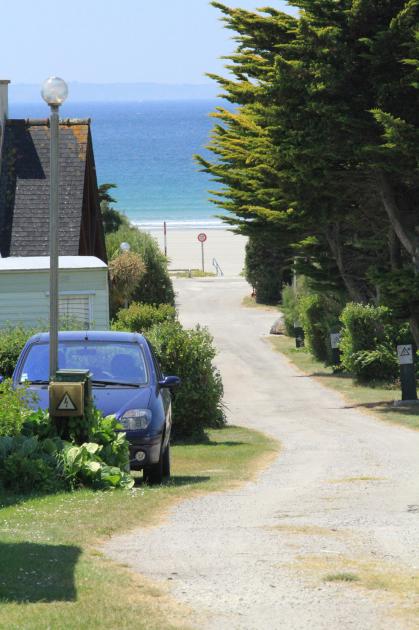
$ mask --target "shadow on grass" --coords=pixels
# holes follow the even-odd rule
[[[308,378],[317,377],[315,378],[329,377],[338,378],[344,380],[352,379],[352,376],[338,372],[337,372],[316,371],[308,374],[300,374],[293,376],[296,378]]]
[[[0,543],[0,602],[33,602],[76,601],[77,597],[74,575],[75,567],[81,553],[81,548],[74,546],[37,544],[29,543]]]
[[[360,408],[373,409],[380,408],[380,411],[386,412],[398,410],[393,405],[393,401],[373,401],[375,402],[355,403],[355,402],[344,406],[343,409],[351,409]]]
[[[163,482],[162,486],[174,487],[178,487],[196,484],[207,482],[211,479],[209,476],[202,475],[202,476],[197,475],[193,476],[179,475],[174,475],[167,480]],[[135,476],[135,486],[141,486],[146,485],[143,480],[143,476]]]

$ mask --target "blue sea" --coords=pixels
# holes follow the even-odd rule
[[[134,103],[66,103],[61,109],[61,117],[92,118],[92,131],[97,174],[99,184],[109,182],[118,185],[112,194],[117,201],[116,207],[127,215],[130,220],[146,229],[161,226],[163,221],[167,221],[171,227],[222,227],[222,222],[213,216],[220,213],[217,207],[210,203],[208,190],[216,187],[206,174],[199,171],[193,157],[196,153],[209,155],[205,148],[215,121],[208,116],[220,102],[199,100],[193,101],[154,101]],[[48,108],[41,102],[36,104],[28,103],[10,104],[9,117],[14,118],[40,118],[48,116]]]

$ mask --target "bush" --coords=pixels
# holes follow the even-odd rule
[[[284,320],[286,331],[289,336],[294,336],[294,323],[298,320],[299,316],[299,305],[298,296],[295,292],[293,286],[287,285],[283,288],[282,293],[281,310],[284,315]]]
[[[145,265],[146,269],[145,273],[139,282],[132,296],[133,301],[151,304],[174,304],[174,292],[172,283],[168,273],[167,264],[167,260],[161,251],[156,240],[150,235],[131,226],[123,226],[118,230],[106,236],[106,245],[109,259],[111,260],[120,254],[119,246],[123,242],[128,242],[131,247],[131,251],[140,255]]]
[[[60,437],[47,412],[40,410],[33,412],[26,409],[21,435],[0,437],[0,488],[14,492],[51,492],[64,489],[71,490],[81,486],[88,486],[96,488],[130,488],[135,483],[129,472],[129,448],[126,438],[114,416],[105,417],[91,405],[83,418],[70,418],[68,421],[70,440],[65,440]],[[86,436],[87,441],[80,443],[81,436]]]
[[[264,231],[260,234],[251,234],[246,245],[245,270],[245,276],[247,281],[254,287],[256,295],[256,302],[264,304],[278,304],[281,296],[281,292],[284,261],[283,247],[279,244],[277,240],[269,237],[268,232]]]
[[[181,386],[173,391],[173,439],[201,439],[204,435],[204,429],[212,427],[216,428],[224,425],[225,417],[222,405],[223,387],[220,373],[214,366],[212,362],[216,353],[211,336],[207,330],[199,327],[192,330],[183,329],[179,322],[166,322],[152,327],[147,335],[153,346],[165,374],[178,375],[182,380]]]
[[[32,412],[28,407],[28,403],[34,398],[34,394],[22,388],[16,390],[13,388],[11,380],[7,379],[0,386],[0,436],[15,436],[20,433],[25,422],[30,416]]]
[[[330,333],[339,329],[339,315],[341,308],[339,301],[332,296],[325,294],[310,294],[300,297],[298,307],[299,317],[303,329],[308,350],[312,353],[315,358],[326,363],[331,362],[331,354]]]
[[[150,304],[132,303],[128,308],[119,310],[116,319],[111,326],[113,330],[136,332],[144,332],[148,330],[155,324],[163,323],[169,321],[175,321],[176,317],[176,311],[175,307],[169,304],[152,305]]]
[[[136,287],[140,282],[146,271],[144,263],[140,255],[132,252],[124,252],[124,253],[112,259],[109,264],[110,293],[111,303],[112,313],[125,305],[131,299]]]
[[[22,326],[15,326],[17,327],[8,326],[7,328],[0,330],[0,374],[6,378],[12,376],[17,360],[26,342],[37,330],[26,328]]]
[[[354,375],[357,380],[362,381],[380,380],[387,381],[393,381],[398,377],[399,369],[396,353],[397,340],[400,335],[400,327],[394,321],[390,310],[386,307],[349,303],[343,311],[340,318],[343,325],[341,341],[342,361],[343,366]]]

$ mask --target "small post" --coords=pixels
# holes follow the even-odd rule
[[[204,233],[200,233],[198,236],[198,240],[201,244],[201,250],[202,266],[202,270],[203,274],[205,272],[204,257],[204,244],[207,239],[207,235]]]
[[[410,343],[403,345],[398,345],[397,350],[400,367],[400,371],[402,395],[402,401],[417,401],[417,395],[416,378],[414,362],[413,347]]]
[[[294,323],[294,327],[295,341],[296,348],[300,348],[305,347],[305,340],[304,331],[299,321],[295,321]]]
[[[167,258],[167,225],[165,220],[164,223],[164,254]]]
[[[330,336],[330,340],[332,352],[332,361],[333,365],[340,365],[341,361],[341,353],[340,348],[341,334],[339,333],[331,333]]]

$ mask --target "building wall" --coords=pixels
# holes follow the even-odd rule
[[[48,331],[49,311],[49,271],[43,270],[41,271],[17,271],[0,273],[0,329],[10,325],[22,324],[26,326],[41,326]],[[59,288],[60,296],[78,295],[89,296],[92,321],[91,329],[102,330],[109,330],[109,302],[107,269],[70,270],[61,270],[59,274]]]

